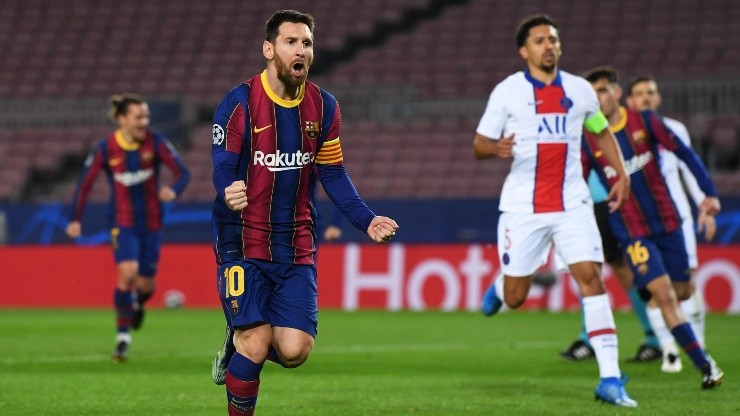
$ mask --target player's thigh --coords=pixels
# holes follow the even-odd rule
[[[134,229],[126,227],[113,227],[110,232],[111,244],[116,262],[119,263],[126,261],[134,261],[138,263],[139,256],[141,247],[139,237]]]
[[[153,278],[156,273],[161,251],[162,241],[162,231],[140,231],[139,236],[140,249],[139,252],[139,274],[144,277]]]
[[[218,293],[226,319],[231,328],[238,329],[253,327],[261,323],[269,323],[269,315],[268,304],[272,291],[273,284],[267,277],[262,269],[251,261],[242,260],[227,262],[219,265],[217,270],[216,283]]]
[[[498,223],[498,251],[500,263],[504,275],[512,277],[530,276],[539,268],[546,263],[551,245],[550,239],[551,233],[550,214],[538,214],[505,212],[500,215]]]
[[[302,330],[293,328],[273,326],[273,345],[275,345],[281,359],[287,364],[300,364],[304,362],[313,348],[315,340],[310,334]]]
[[[658,244],[665,261],[665,268],[674,286],[677,295],[680,300],[684,300],[691,296],[693,292],[692,275],[690,264],[689,256],[686,250],[686,245],[682,230],[677,231],[659,236],[656,240]]]
[[[569,266],[576,263],[587,262],[603,263],[604,257],[601,238],[592,208],[588,204],[575,209],[556,214],[553,229],[552,238],[558,253]]]
[[[317,279],[315,265],[291,265],[280,265],[278,272],[270,276],[275,285],[269,304],[269,323],[276,327],[293,328],[304,332],[314,338],[317,334],[317,314],[318,310],[317,297]]]
[[[666,269],[664,257],[659,245],[650,237],[637,237],[622,241],[621,244],[624,250],[627,263],[633,275],[633,286],[640,288],[647,287],[649,283],[656,279],[668,276],[668,270]]]

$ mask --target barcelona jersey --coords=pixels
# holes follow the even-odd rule
[[[161,134],[148,131],[144,140],[131,143],[126,142],[119,131],[115,131],[106,138],[100,141],[87,158],[72,201],[72,220],[79,221],[82,216],[85,204],[96,178],[101,171],[105,171],[111,190],[111,226],[136,228],[144,230],[156,231],[161,229],[163,213],[161,203],[158,197],[160,170],[163,163],[173,172],[175,182],[171,187],[178,196],[182,193],[190,178],[188,170],[169,141]]]
[[[610,215],[610,223],[615,234],[620,241],[633,238],[665,234],[678,230],[682,224],[680,218],[660,169],[659,160],[659,145],[672,152],[686,164],[696,178],[703,191],[709,196],[717,196],[716,190],[706,169],[696,154],[679,139],[662,121],[656,114],[650,111],[638,112],[621,108],[621,121],[616,125],[610,127],[616,138],[624,158],[626,170],[631,180],[631,195],[622,208]],[[583,155],[582,159],[586,173],[593,167],[604,184],[610,187],[618,180],[616,171],[607,161],[599,147],[595,136],[586,131],[583,138]]]
[[[317,174],[328,195],[357,228],[365,231],[374,216],[357,194],[344,168],[339,135],[341,119],[340,110],[335,98],[311,82],[304,82],[295,101],[283,100],[270,89],[265,71],[230,90],[216,109],[214,116],[212,152],[214,166],[213,179],[217,194],[213,210],[213,244],[218,263],[244,259],[259,259],[280,263],[313,264],[316,238],[315,231],[316,215],[314,189]],[[238,212],[231,211],[224,202],[225,188],[239,179],[246,183],[247,207]]]

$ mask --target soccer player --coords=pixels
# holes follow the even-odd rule
[[[698,266],[697,245],[694,220],[691,207],[687,195],[687,189],[696,205],[699,207],[705,196],[687,165],[662,146],[658,146],[660,157],[660,166],[670,193],[679,213],[692,275]],[[657,111],[661,103],[661,98],[656,81],[650,76],[639,76],[630,82],[627,89],[627,107],[639,111],[648,110]],[[662,370],[666,372],[681,372],[682,366],[674,340],[662,319],[660,312],[657,308],[648,308],[648,314],[657,334],[659,335],[663,354]],[[680,302],[681,309],[691,325],[700,344],[705,347],[705,321],[706,311],[701,293],[692,282],[694,290],[690,298]],[[704,232],[705,240],[712,241],[716,229],[716,223],[713,215],[700,211],[698,217],[698,232]],[[691,140],[687,129],[682,122],[663,116],[663,122],[687,147],[691,147]]]
[[[68,237],[75,238],[81,235],[81,220],[86,201],[97,176],[104,170],[111,188],[111,241],[118,270],[118,278],[113,298],[115,307],[117,332],[115,349],[112,358],[116,363],[126,359],[132,339],[130,328],[137,329],[142,325],[145,304],[152,296],[155,286],[154,281],[162,243],[163,203],[173,201],[182,193],[189,181],[190,174],[174,148],[166,137],[149,129],[150,115],[148,105],[141,96],[129,93],[111,96],[109,115],[119,128],[96,145],[87,158],[72,200],[72,220],[65,229]],[[160,172],[163,164],[174,174],[174,183],[169,186],[160,186]]]
[[[618,177],[607,196],[611,210],[617,209],[629,195],[629,178],[624,169],[622,159],[593,90],[585,80],[557,68],[561,52],[560,32],[555,22],[545,15],[535,15],[525,19],[518,27],[516,37],[519,54],[526,62],[527,68],[508,77],[494,88],[476,132],[473,145],[475,155],[479,160],[494,157],[513,158],[512,166],[503,187],[499,208],[502,212],[498,225],[498,253],[504,277],[496,280],[484,295],[482,306],[485,315],[494,315],[504,303],[515,309],[524,302],[531,286],[534,272],[542,265],[553,242],[578,283],[583,300],[586,326],[599,365],[600,381],[595,391],[596,398],[619,406],[634,407],[638,404],[627,395],[619,366],[616,329],[608,296],[601,278],[601,265],[603,258],[601,239],[594,217],[591,198],[580,167],[581,139],[583,127],[596,134],[607,158],[616,168]]]
[[[590,71],[586,77],[593,87],[625,157],[628,171],[632,177],[632,190],[629,200],[621,209],[610,214],[610,224],[619,241],[634,277],[634,284],[645,298],[659,307],[666,324],[673,336],[702,374],[702,388],[707,389],[721,385],[724,374],[706,354],[680,309],[677,299],[687,299],[692,293],[691,274],[679,215],[672,200],[658,163],[660,157],[657,150],[659,144],[686,163],[706,196],[698,209],[707,215],[714,215],[721,209],[713,184],[706,169],[696,154],[688,147],[650,110],[639,112],[621,107],[619,103],[620,91],[615,70],[608,67],[600,67]],[[604,155],[592,132],[584,131],[584,173],[594,168],[604,184],[610,184],[617,180],[616,171]]]
[[[215,110],[212,155],[214,164],[213,179],[217,194],[213,209],[213,244],[218,266],[217,286],[227,323],[226,338],[212,365],[212,376],[216,384],[226,384],[229,415],[252,415],[255,409],[263,364],[267,359],[288,368],[300,366],[307,359],[317,333],[317,281],[315,264],[316,218],[314,191],[317,176],[328,195],[355,227],[366,232],[373,241],[384,244],[394,236],[398,226],[392,219],[374,214],[358,195],[344,167],[340,137],[341,113],[335,97],[306,79],[313,61],[313,16],[292,10],[278,10],[266,22],[266,34],[262,49],[267,69],[230,90]]]

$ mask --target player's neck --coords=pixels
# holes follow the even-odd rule
[[[617,126],[621,124],[623,120],[626,116],[626,111],[622,106],[618,106],[615,111],[608,115],[607,116],[609,126]]]
[[[539,68],[529,65],[528,68],[531,77],[541,82],[546,85],[550,85],[554,81],[557,76],[558,70],[555,66],[552,71],[549,72]]]
[[[298,98],[301,90],[301,86],[295,87],[288,87],[278,78],[276,73],[268,68],[267,73],[267,81],[270,88],[275,95],[282,99],[286,101],[292,101]]]
[[[119,129],[120,135],[123,140],[127,143],[133,143],[136,141],[132,134],[127,130],[125,129]]]

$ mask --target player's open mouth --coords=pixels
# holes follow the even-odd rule
[[[292,71],[295,76],[302,76],[305,70],[305,64],[299,62],[292,65]]]

